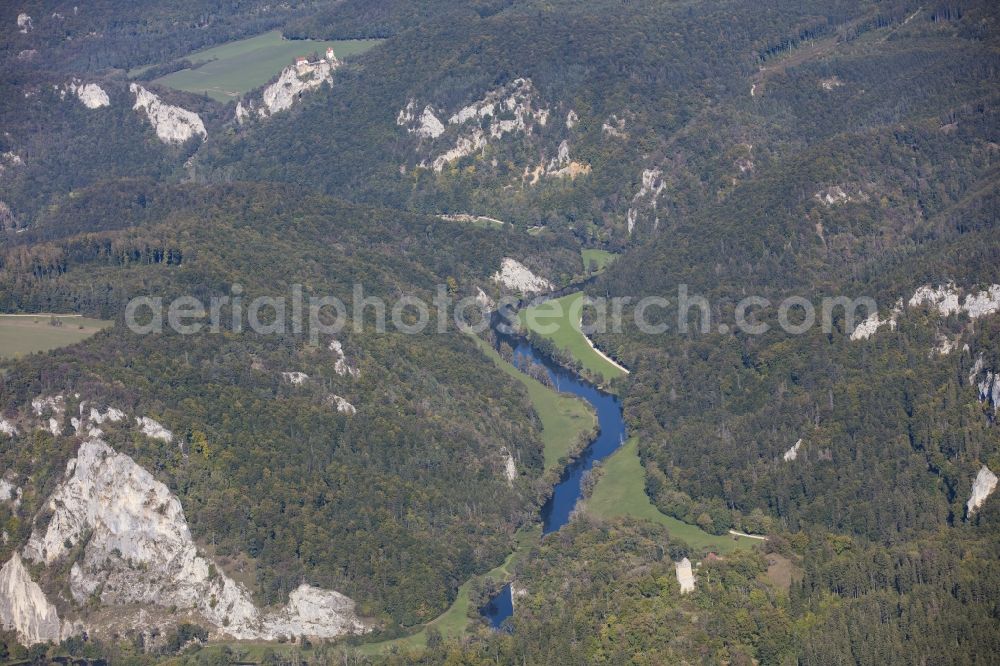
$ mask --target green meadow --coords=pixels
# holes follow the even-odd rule
[[[598,518],[611,519],[622,517],[630,517],[642,520],[648,520],[666,527],[670,535],[684,541],[695,550],[709,550],[721,554],[759,544],[760,540],[730,535],[717,536],[706,532],[697,527],[661,513],[652,503],[645,491],[645,472],[638,455],[638,439],[632,438],[601,464],[601,475],[592,494],[585,504],[588,513]]]
[[[523,310],[518,314],[521,326],[549,340],[558,348],[567,353],[575,360],[579,361],[589,376],[600,376],[607,380],[622,376],[625,372],[605,358],[592,347],[580,328],[581,321],[583,292],[578,292],[557,299],[553,299]]]
[[[15,358],[36,352],[46,351],[70,345],[81,341],[112,325],[112,322],[69,315],[35,314],[33,315],[0,315],[0,358]]]
[[[200,66],[171,73],[154,80],[156,84],[193,93],[203,93],[218,101],[227,102],[250,90],[262,86],[293,62],[296,56],[307,56],[315,52],[321,55],[331,46],[339,59],[362,53],[382,41],[376,39],[336,41],[298,40],[285,40],[279,31],[273,31],[253,37],[232,42],[189,54],[185,58]]]
[[[608,266],[617,258],[617,254],[600,249],[588,248],[580,250],[586,274],[602,272]]]

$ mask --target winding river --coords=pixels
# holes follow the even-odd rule
[[[543,535],[556,531],[569,522],[573,511],[582,493],[582,482],[585,475],[598,462],[608,457],[622,445],[626,438],[626,427],[620,400],[615,396],[605,392],[540,353],[524,339],[508,336],[496,330],[499,341],[505,341],[514,348],[514,366],[521,370],[532,362],[544,366],[554,386],[560,391],[578,396],[587,401],[597,413],[599,432],[575,460],[564,469],[559,482],[555,485],[551,496],[541,509]],[[508,584],[480,610],[494,628],[501,629],[505,620],[513,615],[512,585]]]

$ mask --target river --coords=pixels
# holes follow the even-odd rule
[[[543,536],[559,529],[569,521],[582,492],[582,482],[585,475],[596,463],[608,457],[624,443],[626,436],[626,427],[620,400],[615,396],[605,392],[539,353],[524,339],[507,336],[498,332],[498,339],[508,342],[514,349],[514,365],[520,370],[533,361],[544,366],[554,386],[560,391],[578,396],[587,401],[596,411],[599,429],[598,434],[575,460],[563,470],[560,480],[554,487],[551,496],[541,509],[541,516]],[[513,614],[512,586],[508,584],[480,610],[494,628],[501,629],[505,620]]]

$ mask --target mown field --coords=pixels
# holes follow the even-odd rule
[[[205,63],[193,69],[180,70],[155,79],[154,83],[176,89],[194,93],[203,93],[214,99],[224,102],[231,100],[248,91],[265,84],[287,66],[293,63],[295,56],[308,56],[314,52],[322,55],[328,47],[332,47],[340,59],[364,52],[380,42],[376,39],[338,41],[292,40],[284,39],[279,31],[273,31],[250,38],[232,42],[190,54],[185,58],[196,64]]]
[[[112,324],[112,322],[69,315],[34,314],[36,315],[0,315],[0,358],[15,358],[36,352],[46,351],[80,342]]]
[[[601,475],[592,494],[585,504],[587,512],[596,517],[607,519],[627,517],[651,521],[665,526],[672,537],[683,541],[696,550],[706,549],[719,553],[730,552],[739,548],[749,548],[762,542],[748,537],[735,537],[731,535],[717,536],[704,531],[697,527],[661,513],[652,503],[644,490],[645,474],[638,455],[638,438],[632,438],[601,464]]]
[[[559,348],[581,363],[585,371],[591,376],[599,376],[607,380],[622,376],[624,372],[599,354],[589,343],[580,328],[581,300],[584,296],[581,291],[558,299],[553,299],[523,310],[519,314],[519,321],[522,326],[550,340]]]
[[[601,249],[590,248],[586,248],[581,250],[582,257],[586,273],[600,273],[616,259],[618,255]]]

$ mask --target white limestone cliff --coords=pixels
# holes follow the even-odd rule
[[[445,132],[445,127],[435,114],[434,108],[430,105],[426,105],[420,115],[416,116],[416,101],[411,99],[408,103],[397,115],[397,125],[405,127],[408,133],[424,138],[436,138]]]
[[[796,443],[785,452],[783,456],[783,461],[793,461],[797,459],[798,453],[802,445],[803,441],[801,438],[796,441]]]
[[[354,405],[352,404],[344,398],[338,395],[333,395],[332,398],[333,403],[338,412],[353,416],[357,411]]]
[[[988,497],[993,493],[997,486],[998,482],[998,477],[984,464],[979,471],[973,483],[971,494],[967,502],[967,515],[970,516],[981,507]]]
[[[449,117],[446,124],[440,121],[433,106],[425,105],[418,116],[418,102],[412,98],[397,115],[397,124],[418,137],[437,139],[452,127],[454,139],[452,147],[428,160],[421,161],[420,167],[441,171],[451,163],[482,150],[490,143],[511,134],[532,134],[536,126],[545,127],[551,110],[539,105],[532,82],[528,79],[518,78],[503,86],[490,90],[480,99],[459,109]]]
[[[255,607],[246,588],[226,576],[196,550],[179,500],[160,482],[128,456],[117,452],[100,439],[89,439],[80,446],[76,458],[68,462],[65,476],[48,501],[51,517],[46,528],[34,530],[22,553],[29,560],[52,566],[83,538],[88,537],[82,558],[70,570],[70,593],[81,604],[96,593],[104,606],[153,605],[195,611],[215,626],[218,632],[239,639],[273,640],[278,634],[331,637],[352,631],[365,631],[364,625],[355,617],[353,601],[336,592],[300,587],[284,608],[267,614]]]
[[[136,99],[133,109],[144,112],[160,141],[166,144],[181,144],[196,136],[200,137],[204,140],[207,136],[207,132],[201,118],[195,113],[179,107],[166,104],[154,93],[133,82],[130,86],[130,91],[135,95]]]
[[[142,433],[148,437],[169,443],[173,441],[173,433],[167,429],[160,423],[149,417],[136,417],[136,422]]]
[[[632,233],[638,221],[641,212],[646,211],[653,217],[653,229],[658,228],[659,220],[657,210],[659,197],[667,186],[663,179],[661,170],[657,168],[644,169],[641,175],[641,187],[633,197],[630,207],[627,212],[626,218],[628,233]]]
[[[46,597],[39,585],[32,580],[19,555],[15,552],[0,570],[0,624],[4,629],[16,631],[19,643],[30,645],[48,641],[57,642],[61,639],[62,628],[56,608]]]
[[[93,83],[82,84],[77,81],[72,81],[67,88],[89,109],[95,109],[110,106],[110,99],[106,92],[97,84]]]
[[[329,343],[328,348],[335,356],[334,370],[338,375],[343,376],[347,375],[356,378],[360,376],[360,370],[348,364],[341,342],[334,339]]]
[[[513,258],[507,257],[502,260],[501,269],[491,277],[494,281],[509,289],[526,293],[532,293],[546,291],[553,288],[552,283],[545,279],[532,273],[528,268]]]
[[[258,112],[262,118],[290,108],[297,99],[304,93],[315,89],[326,83],[332,83],[332,72],[339,67],[340,63],[336,58],[332,62],[324,59],[314,63],[307,63],[288,66],[283,70],[278,79],[263,90],[262,97],[263,105]]]
[[[297,371],[287,371],[281,373],[284,381],[294,385],[304,385],[309,380],[309,376],[305,373]]]

